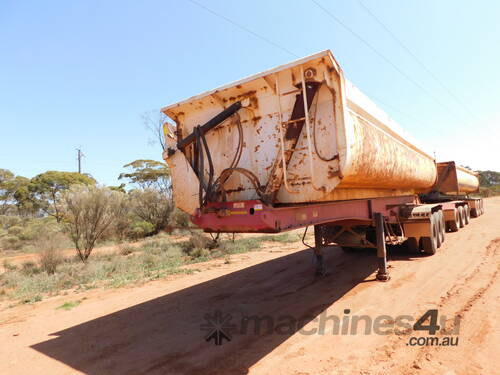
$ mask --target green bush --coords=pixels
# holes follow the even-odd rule
[[[133,238],[137,238],[136,239],[145,237],[153,233],[155,229],[153,224],[150,223],[142,220],[143,221],[136,221],[132,223],[130,232],[131,232]]]
[[[51,217],[41,218],[22,219],[18,217],[0,217],[0,248],[8,250],[21,250],[24,252],[31,252],[35,243],[42,237],[50,235],[58,235],[62,233],[60,224],[57,223],[55,219]],[[61,245],[70,246],[71,244],[68,237],[64,236],[65,237],[60,237]]]

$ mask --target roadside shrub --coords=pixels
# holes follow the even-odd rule
[[[156,234],[167,227],[171,213],[174,208],[172,200],[168,195],[161,191],[150,188],[147,188],[143,190],[135,190],[130,193],[133,204],[132,206],[132,210],[135,215],[142,220],[153,225],[153,234]]]
[[[19,236],[23,231],[23,227],[19,225],[15,225],[8,228],[7,233],[10,235],[15,236],[19,238]]]
[[[173,208],[175,209],[172,211],[170,220],[173,225],[180,227],[188,227],[190,224],[190,220],[189,215],[177,208]]]
[[[269,236],[264,236],[261,238],[265,241],[275,242],[286,243],[294,242],[300,239],[301,238],[296,235],[294,235],[290,233],[283,233],[281,234]]]
[[[124,256],[126,256],[132,254],[136,249],[132,246],[120,246],[119,249],[119,253]]]
[[[42,238],[37,242],[37,246],[39,250],[39,258],[40,268],[48,274],[51,275],[55,273],[59,265],[63,262],[63,258],[60,252],[61,235],[54,235],[50,236],[46,236]]]
[[[92,251],[96,243],[117,217],[125,214],[127,210],[125,194],[102,187],[79,185],[75,185],[63,195],[63,214],[67,225],[67,229],[75,245],[78,255],[83,262],[86,262]]]
[[[130,231],[132,235],[132,237],[136,239],[145,237],[152,234],[155,230],[155,229],[154,225],[149,222],[142,220],[138,221],[134,221],[131,226],[131,230]]]
[[[13,235],[7,235],[3,237],[2,238],[1,242],[2,248],[9,250],[18,250],[21,246],[22,245],[20,240],[17,236]]]
[[[22,223],[22,219],[18,216],[4,215],[0,215],[0,227],[2,227],[5,229],[7,229],[13,226],[17,226],[21,224]]]
[[[181,248],[183,252],[190,256],[194,254],[194,250],[200,250],[208,248],[211,241],[210,239],[206,237],[201,234],[194,232],[196,233],[191,233],[190,239],[181,243],[180,244]]]
[[[56,273],[58,265],[60,265],[63,261],[62,257],[59,253],[59,249],[45,249],[40,254],[40,268],[48,274],[50,275]]]
[[[5,270],[9,271],[13,271],[17,270],[18,267],[14,264],[10,263],[8,260],[4,260],[3,262],[3,266]]]
[[[260,249],[262,240],[258,237],[250,237],[252,238],[247,238],[239,239],[234,241],[225,241],[220,244],[220,249],[223,254],[233,254],[242,253],[250,251]]]
[[[27,261],[22,263],[21,271],[24,275],[28,276],[31,276],[39,273],[40,271],[35,262],[31,261]]]
[[[48,233],[53,234],[61,233],[62,227],[53,217],[35,218],[26,218],[22,219],[18,217],[13,220],[0,217],[0,248],[8,250],[20,250],[24,252],[31,252],[34,248],[36,241],[40,238],[47,235]],[[67,237],[61,238],[64,243],[64,246],[70,246],[71,243]]]
[[[205,248],[194,248],[194,249],[190,251],[189,255],[193,258],[206,258],[210,256],[211,254],[210,250],[209,250]]]

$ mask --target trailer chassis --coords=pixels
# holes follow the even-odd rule
[[[251,200],[232,202],[210,202],[191,217],[192,222],[207,232],[218,233],[277,233],[310,226],[314,226],[314,254],[316,261],[316,274],[321,275],[325,274],[323,255],[324,247],[331,245],[339,245],[346,251],[365,247],[377,249],[378,269],[376,280],[386,281],[390,279],[387,270],[387,255],[386,244],[406,244],[409,249],[418,253],[424,252],[432,256],[444,241],[445,231],[455,231],[467,224],[470,217],[478,217],[483,211],[481,198],[468,198],[442,201],[436,200],[424,201],[417,195],[404,196],[329,202],[287,206],[270,206],[259,200]]]

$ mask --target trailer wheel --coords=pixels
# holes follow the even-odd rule
[[[433,255],[435,254],[438,247],[438,229],[434,214],[433,216],[432,214],[430,217],[430,223],[431,237],[421,237],[420,241],[420,245],[424,253],[428,254],[429,255]]]
[[[445,222],[447,223],[447,229],[451,232],[456,232],[459,230],[460,226],[459,214],[458,209],[455,208],[454,211],[455,220]]]
[[[431,216],[434,222],[434,224],[436,232],[435,234],[436,238],[436,248],[440,248],[441,244],[440,224],[438,212],[436,212],[431,215]]]
[[[445,239],[445,227],[444,216],[442,210],[438,210],[434,215],[436,215],[436,218],[438,230],[439,247],[444,243]]]
[[[459,216],[459,228],[463,228],[465,226],[464,217],[465,215],[463,206],[459,206],[458,208]]]
[[[420,248],[417,240],[416,237],[409,237],[406,242],[406,246],[408,251],[412,253],[421,253]]]
[[[470,209],[470,214],[472,218],[476,218],[480,215],[479,214],[478,208],[475,207]]]
[[[464,205],[464,224],[467,225],[469,224],[470,220],[470,209],[468,204]]]

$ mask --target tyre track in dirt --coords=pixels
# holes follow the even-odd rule
[[[445,315],[452,318],[447,320],[446,323],[434,337],[441,339],[450,334],[456,329],[456,321],[454,317],[459,317],[458,329],[460,326],[460,322],[465,320],[469,311],[482,299],[487,291],[497,282],[500,267],[499,262],[500,238],[496,238],[489,243],[482,256],[482,261],[473,269],[469,273],[462,281],[459,281],[452,286],[441,299],[437,306],[440,315]],[[436,362],[445,347],[441,346],[427,346],[419,349],[412,364],[412,368],[408,369],[407,364],[398,367],[402,374],[409,375],[419,374],[422,369],[436,373],[449,371],[449,368],[437,365],[435,363],[431,366],[424,367],[427,363]],[[392,350],[391,353],[396,352],[396,348],[399,343],[397,339],[393,337],[390,346]],[[469,370],[465,370],[464,374],[474,373]],[[416,337],[420,337],[423,335],[412,335]],[[454,306],[460,305],[458,309]],[[404,333],[410,333],[410,330]],[[391,367],[392,372],[395,369]],[[453,372],[449,375],[457,373]]]

